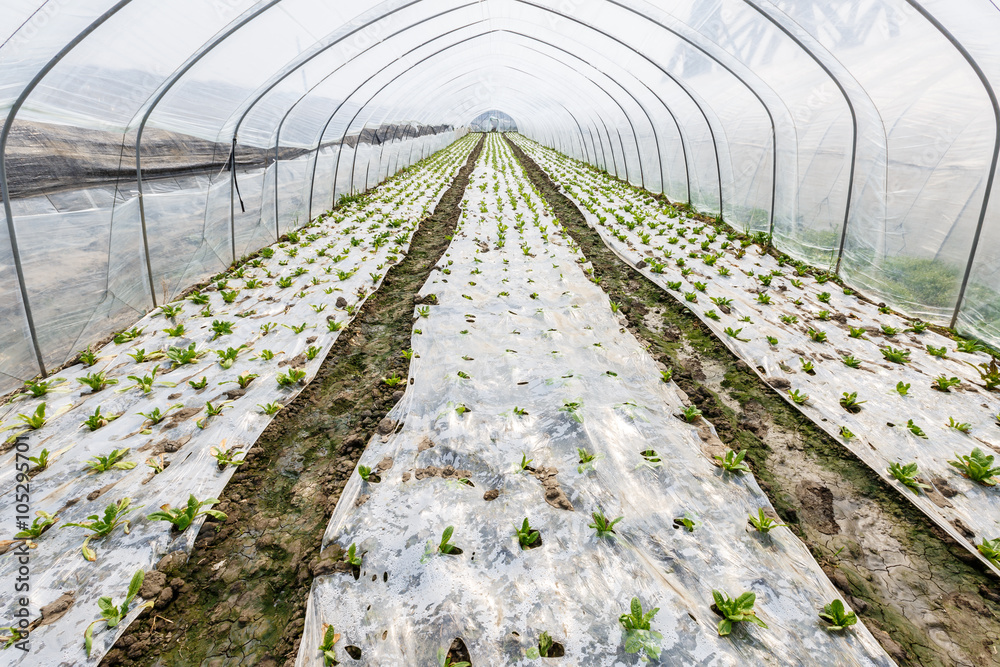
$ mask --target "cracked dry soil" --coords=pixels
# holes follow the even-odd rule
[[[674,370],[673,379],[715,427],[720,439],[733,449],[747,449],[746,459],[782,519],[810,549],[834,584],[891,656],[902,666],[1000,665],[1000,588],[995,578],[968,551],[956,543],[856,457],[788,405],[745,364],[724,347],[692,313],[615,255],[538,165],[512,144],[513,149],[534,183],[591,264],[605,291],[622,306],[631,332],[646,345],[653,357]]]
[[[343,489],[367,443],[403,392],[386,386],[381,380],[395,372],[406,378],[409,364],[400,352],[410,347],[414,298],[447,247],[461,212],[460,205],[474,164],[482,148],[481,140],[429,217],[418,226],[405,259],[390,270],[380,288],[366,301],[355,320],[341,333],[316,377],[303,392],[276,416],[221,495],[217,508],[229,516],[224,523],[206,523],[186,564],[182,557],[165,557],[147,577],[150,586],[143,592],[156,599],[155,608],[133,623],[101,662],[102,666],[226,666],[292,667],[296,657],[312,578],[329,567],[330,551],[319,554],[324,530]]]

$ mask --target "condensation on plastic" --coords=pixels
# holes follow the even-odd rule
[[[638,654],[625,654],[618,618],[637,596],[646,610],[659,607],[651,628],[663,634],[660,664],[763,664],[767,662],[849,665],[893,664],[862,625],[844,635],[824,631],[816,613],[838,594],[803,544],[783,527],[762,538],[747,527],[747,513],[771,506],[751,476],[723,475],[702,450],[712,426],[688,424],[677,416],[683,406],[676,385],[662,383],[657,365],[611,311],[607,296],[583,274],[588,267],[529,184],[500,135],[490,135],[465,195],[460,230],[421,293],[438,297],[427,318],[416,319],[408,390],[387,418],[399,422],[390,435],[373,437],[359,463],[382,472],[376,484],[352,474],[327,529],[323,544],[356,545],[363,557],[359,579],[341,573],[314,579],[297,666],[324,665],[319,647],[326,623],[341,635],[334,652],[343,659],[347,645],[362,649],[358,665],[440,665],[454,638],[463,638],[475,665],[532,664],[526,654],[544,630],[566,647],[566,665],[639,664]],[[735,629],[731,637],[717,637],[718,618],[710,609],[713,587],[735,595],[750,589],[757,594],[756,610],[770,629]],[[573,511],[548,504],[543,484],[519,467],[523,454],[534,469],[554,474]],[[588,524],[599,507],[610,517],[624,516],[613,539],[597,539]],[[542,546],[522,552],[513,531],[526,518],[541,534]],[[433,553],[445,527],[451,525],[460,556]],[[420,468],[452,466],[471,483],[420,474]],[[702,523],[692,534],[673,527],[673,521],[689,512]],[[578,471],[578,447],[598,456],[591,471]],[[663,463],[648,465],[639,453],[652,447]],[[500,223],[507,225],[505,248],[496,247]],[[483,492],[498,489],[497,499],[486,502]],[[541,214],[536,224],[526,204]]]
[[[95,352],[102,358],[90,369],[77,364],[58,375],[52,391],[40,399],[15,400],[0,411],[0,429],[19,426],[18,414],[31,414],[44,401],[48,420],[41,429],[26,433],[27,456],[38,456],[44,447],[52,453],[48,467],[31,478],[31,512],[58,513],[59,521],[39,538],[31,554],[31,619],[38,618],[39,610],[68,591],[76,594],[68,614],[31,632],[31,652],[0,651],[0,663],[26,665],[97,664],[128,624],[124,622],[111,632],[98,625],[92,657],[87,661],[83,647],[83,631],[98,615],[97,599],[105,594],[120,602],[136,569],[150,570],[168,552],[191,551],[200,523],[178,536],[164,523],[143,518],[164,503],[183,507],[190,493],[200,500],[220,494],[235,469],[232,465],[221,471],[209,451],[213,445],[231,449],[238,459],[253,445],[271,419],[257,406],[275,402],[286,405],[315,374],[340,333],[327,330],[328,319],[346,326],[392,265],[407,252],[414,228],[444,193],[476,142],[469,136],[415,170],[377,189],[366,203],[343,210],[301,231],[300,246],[280,244],[258,270],[247,266],[244,282],[230,276],[228,288],[240,292],[232,304],[225,303],[219,289],[206,290],[212,315],[200,317],[201,306],[187,300],[177,303],[184,311],[170,322],[158,311],[135,324],[144,332],[134,341],[119,345],[111,343]],[[134,521],[128,536],[120,529],[90,545],[97,551],[97,563],[85,562],[79,549],[87,531],[62,524],[80,521],[127,496],[138,509],[126,517]],[[6,527],[14,527],[17,510],[14,480],[16,450],[2,454],[0,513]],[[129,354],[140,348],[148,354],[194,343],[203,356],[192,365],[174,366],[166,359],[136,363]],[[133,469],[88,474],[85,461],[116,449],[129,449],[127,460],[140,464]],[[94,394],[77,379],[100,369],[119,383]],[[97,431],[91,432],[80,424],[98,408],[105,415],[122,415]],[[280,388],[275,377],[293,367],[306,371],[306,379],[290,388]],[[0,576],[13,580],[19,565],[15,550],[0,556]],[[246,346],[230,369],[223,369],[214,351]],[[128,376],[154,375],[157,381],[149,395],[136,390]],[[156,476],[142,462],[162,451],[170,466]],[[230,321],[234,333],[213,339],[213,321]],[[166,420],[151,427],[142,415],[157,408],[166,413]],[[275,283],[278,276],[294,276],[297,270],[307,271],[284,290]],[[244,372],[258,375],[243,392],[238,390],[237,377]],[[3,616],[14,619],[15,596],[4,596]],[[373,242],[376,234],[404,235],[399,244]],[[205,402],[226,407],[220,416],[206,417]],[[188,329],[179,337],[168,337],[163,328],[183,324]],[[208,385],[199,391],[187,383],[204,378]],[[352,312],[336,307],[338,298],[345,298]],[[261,287],[246,288],[249,279],[264,281]],[[260,356],[265,348],[274,352],[273,361]],[[307,246],[306,234],[322,234]],[[267,334],[259,328],[267,322],[274,326]],[[286,252],[294,247],[302,248],[294,257]],[[302,325],[306,329],[296,334],[290,327]],[[91,501],[89,494],[100,489],[100,495]],[[337,271],[351,272],[341,280]],[[396,220],[398,227],[381,227]]]
[[[882,315],[874,304],[846,294],[834,283],[821,284],[809,276],[801,277],[803,288],[794,287],[791,267],[779,267],[774,257],[759,254],[752,245],[742,260],[732,254],[734,249],[720,250],[724,234],[708,245],[720,257],[715,265],[730,268],[731,276],[722,276],[696,259],[688,259],[691,275],[683,276],[674,259],[666,259],[661,248],[670,249],[678,258],[708,239],[691,233],[682,240],[688,247],[668,243],[671,230],[650,230],[646,221],[632,230],[614,223],[608,209],[634,222],[624,207],[629,204],[656,224],[683,222],[688,228],[705,224],[668,216],[665,208],[651,205],[645,197],[518,137],[518,141],[578,205],[588,222],[623,260],[634,266],[641,260],[665,264],[661,272],[652,272],[648,263],[638,270],[694,312],[734,354],[745,360],[768,383],[787,379],[792,389],[808,396],[806,404],[796,404],[784,390],[777,392],[899,490],[959,542],[999,574],[999,567],[979,554],[975,543],[1000,537],[1000,499],[994,490],[966,479],[947,462],[978,447],[1000,457],[1000,394],[985,390],[975,365],[990,363],[989,354],[957,351],[954,341],[929,330],[919,334],[904,332],[912,323],[895,315]],[[922,482],[932,485],[931,492],[916,494],[897,483],[888,471],[889,464],[917,462]],[[859,400],[867,401],[858,414],[850,414],[839,404],[843,393],[857,392]],[[887,362],[879,350],[889,347],[910,352],[910,362],[903,364]],[[960,378],[963,384],[947,393],[931,388],[934,378]],[[584,206],[591,196],[596,196],[608,222],[604,224]],[[711,297],[732,299],[731,313],[722,313]],[[782,271],[766,288],[749,271],[759,276]],[[816,343],[806,332],[811,329],[828,334],[828,342]],[[862,363],[859,369],[848,368],[841,360],[850,354]],[[972,425],[969,435],[949,426],[949,420]],[[947,348],[946,359],[930,355],[925,347]],[[850,327],[864,327],[867,334],[858,340],[849,336]],[[926,433],[926,439],[910,432],[909,419]],[[900,382],[911,385],[907,396],[900,396],[895,387]],[[816,319],[822,309],[843,321]],[[756,301],[758,294],[769,294],[772,303],[763,306]],[[802,371],[802,360],[814,362],[814,374]],[[682,292],[697,293],[697,303],[681,299]],[[882,324],[900,331],[889,337],[880,331]],[[958,521],[975,534],[971,539],[955,526]],[[840,434],[844,426],[858,437],[847,439]],[[703,294],[694,289],[698,280],[707,285]],[[681,291],[669,289],[668,282],[681,282]],[[798,323],[782,323],[781,316],[798,318]],[[654,234],[650,243],[642,243],[642,233]],[[817,297],[826,291],[830,302],[820,302]],[[736,337],[725,334],[726,327],[740,332]],[[580,193],[582,187],[593,189],[594,195]],[[770,345],[766,336],[777,338],[777,346]],[[737,321],[747,315],[753,323]],[[719,320],[705,316],[711,310]]]

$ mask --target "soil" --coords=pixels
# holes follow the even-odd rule
[[[320,549],[327,522],[369,439],[387,428],[382,419],[403,394],[381,381],[395,372],[406,378],[409,362],[399,353],[410,347],[414,298],[446,249],[462,210],[458,208],[483,142],[479,143],[431,215],[418,226],[406,257],[389,271],[379,290],[366,301],[355,320],[341,333],[315,378],[294,401],[278,413],[223,492],[215,508],[229,515],[225,523],[206,523],[187,562],[180,553],[166,556],[156,568],[155,582],[170,580],[156,595],[156,609],[131,625],[100,664],[104,665],[189,665],[278,667],[295,665],[312,577],[338,568],[342,554]]]
[[[686,308],[616,256],[586,222],[578,209],[518,147],[512,148],[531,179],[591,264],[612,300],[621,304],[630,332],[642,341],[655,359],[674,371],[673,379],[714,426],[721,440],[731,449],[748,451],[745,459],[782,520],[803,540],[852,608],[889,653],[900,665],[1000,665],[1000,598],[996,577],[851,453],[792,408],[725,347]]]

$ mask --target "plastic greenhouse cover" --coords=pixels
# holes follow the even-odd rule
[[[191,493],[201,500],[219,495],[236,467],[215,462],[213,447],[227,452],[239,462],[272,419],[262,406],[287,404],[314,375],[342,329],[405,251],[416,225],[437,202],[476,142],[469,136],[427,162],[380,187],[359,204],[334,213],[299,231],[299,239],[280,243],[261,254],[259,267],[249,263],[206,290],[147,315],[118,342],[94,351],[99,358],[89,369],[77,364],[47,381],[48,392],[38,398],[24,393],[3,408],[0,429],[21,433],[17,444],[4,452],[0,513],[8,527],[30,523],[14,492],[15,463],[49,450],[48,466],[31,473],[31,513],[44,512],[58,516],[58,523],[33,540],[30,617],[37,621],[41,608],[67,595],[74,601],[66,614],[31,631],[32,653],[0,652],[1,664],[96,664],[127,626],[125,621],[112,632],[98,624],[91,659],[84,658],[84,629],[99,616],[97,598],[106,595],[120,603],[135,570],[149,570],[166,554],[191,551],[202,518],[181,535],[144,517],[165,502],[181,508]],[[96,562],[88,562],[80,552],[87,530],[67,526],[122,500],[131,499],[131,531],[122,526],[88,544],[96,553]],[[0,575],[13,580],[18,568],[18,543],[3,541]],[[124,463],[98,475],[88,469],[93,457],[110,455],[113,449],[125,450]],[[44,415],[44,426],[27,431],[20,416]],[[17,599],[6,596],[3,615],[12,619]],[[98,385],[94,392],[82,383],[84,377]],[[108,386],[101,389],[97,373],[104,373]],[[136,386],[145,381],[150,385],[146,392]],[[221,411],[217,416],[208,415],[208,407]],[[96,431],[80,423],[89,418]],[[128,622],[139,613],[135,605]]]
[[[385,419],[360,459],[376,476],[353,475],[340,498],[324,538],[324,547],[354,545],[362,559],[357,579],[346,572],[314,578],[297,666],[324,665],[321,644],[328,624],[339,637],[332,650],[341,658],[349,646],[359,664],[442,664],[453,639],[462,638],[475,665],[529,664],[543,630],[565,646],[567,665],[637,664],[643,654],[657,664],[762,664],[777,659],[790,664],[887,665],[892,663],[861,624],[842,636],[825,630],[816,613],[838,595],[804,545],[784,527],[762,536],[747,529],[747,512],[773,511],[751,475],[723,474],[709,455],[726,451],[708,422],[688,423],[679,415],[683,405],[677,385],[662,383],[658,366],[612,312],[607,296],[584,275],[587,264],[536,194],[500,135],[490,135],[466,191],[459,231],[423,290],[412,339],[414,353],[406,394]],[[756,593],[756,610],[769,629],[735,629],[731,638],[717,636],[718,617],[711,612],[712,589]],[[624,633],[617,618],[637,596],[645,610],[659,607],[649,632]],[[600,508],[611,518],[623,516],[610,537],[598,538],[587,524]],[[540,546],[522,551],[514,532],[526,517],[540,535]],[[447,526],[461,554],[443,554],[437,547]],[[680,516],[697,522],[693,533],[675,526]],[[583,465],[578,447],[596,457]]]
[[[1000,538],[1000,498],[994,488],[972,482],[950,463],[978,448],[990,456],[1000,456],[1000,393],[987,390],[978,370],[990,371],[991,356],[983,352],[956,348],[955,341],[932,331],[914,332],[912,321],[879,310],[877,305],[846,292],[833,282],[822,283],[807,274],[796,278],[794,268],[749,246],[744,257],[737,257],[739,242],[731,242],[710,225],[690,219],[636,191],[520,137],[516,141],[553,177],[611,249],[660,287],[686,305],[732,352],[747,362],[777,392],[899,490],[960,543],[1000,574],[998,563],[979,553],[976,542]],[[921,490],[906,488],[889,472],[890,464],[918,464],[917,482],[927,486]],[[842,403],[843,395],[857,392],[858,412],[848,411]],[[681,260],[692,272],[682,276]],[[723,266],[730,274],[718,273]]]

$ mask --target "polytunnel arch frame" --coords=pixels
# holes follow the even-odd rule
[[[349,98],[375,76],[394,64],[399,58],[398,56],[397,59],[389,62],[382,68],[363,81],[346,97],[340,102],[328,118],[318,135],[318,146],[322,144],[322,137],[325,135],[326,131],[333,119]],[[272,88],[280,83],[280,81],[286,77],[291,75],[301,64],[299,64],[295,68],[291,69],[280,79],[276,80],[269,89],[264,91],[249,105],[247,107],[238,122],[236,127],[238,128],[250,111],[263,97]],[[345,133],[341,138],[341,143],[338,152],[337,165],[334,170],[335,178],[337,173],[339,170],[339,159],[343,149],[343,144],[346,138],[350,123],[348,123],[348,127],[345,129]],[[435,39],[464,29],[479,22],[476,22],[460,26],[435,37]],[[612,150],[613,155],[613,144],[608,133],[607,127],[602,118],[598,117],[605,126],[605,132],[608,136],[609,146]],[[427,41],[415,47],[411,51],[421,48],[434,40],[427,40]],[[324,81],[329,78],[330,74],[328,74],[311,89],[314,89]],[[336,200],[336,182],[333,183],[333,199]],[[314,159],[312,179],[314,182],[316,163]],[[277,226],[278,209],[277,208],[277,201],[275,202],[276,226]],[[466,41],[464,40],[455,43],[446,48],[451,48]],[[290,106],[282,120],[290,113],[294,105]],[[363,52],[367,52],[370,48],[374,48],[374,45],[368,49],[363,50]],[[310,196],[310,200],[312,197],[312,187],[311,185]],[[488,33],[482,33],[473,37],[477,37],[483,34],[490,34]],[[611,98],[610,94],[602,90],[603,92]],[[339,68],[346,64],[346,62],[337,67]],[[409,28],[402,28],[399,32],[406,29]],[[433,17],[428,17],[428,20],[437,16]],[[276,152],[278,143],[276,141]],[[278,179],[276,174],[274,179]],[[468,3],[472,5],[476,3]],[[280,233],[277,234],[280,238]],[[432,56],[437,54],[431,54]],[[624,154],[623,156],[623,162],[624,160]],[[274,170],[277,172],[277,168]]]
[[[474,38],[499,33],[507,33],[516,35],[532,41],[542,43],[565,53],[577,59],[586,64],[600,73],[606,78],[615,83],[633,99],[645,115],[653,131],[657,147],[657,155],[659,159],[659,140],[655,128],[655,124],[644,107],[631,93],[626,87],[619,83],[602,69],[567,50],[530,35],[516,31],[503,28],[497,28],[482,33]],[[645,183],[644,172],[642,166],[642,152],[638,140],[638,136],[635,130],[630,117],[624,109],[610,93],[601,86],[595,82],[587,75],[582,75],[587,79],[602,89],[616,104],[626,117],[627,122],[632,130],[634,142],[636,146],[637,154],[637,162],[639,163],[640,179],[645,188]],[[356,118],[361,112],[377,95],[381,93],[384,88],[382,88],[369,99],[365,103],[352,120],[348,124],[348,129]],[[552,56],[532,47],[524,47],[547,57]],[[624,147],[623,149],[623,161],[626,167],[626,180],[628,176],[627,160],[624,157]],[[354,163],[352,165],[352,176],[351,181],[353,186],[353,181]],[[569,65],[560,61],[553,59],[568,67]],[[662,162],[660,170],[662,181]],[[433,53],[428,59],[437,55]],[[386,87],[390,84],[386,83]]]
[[[494,31],[488,31],[465,38],[445,47],[443,47],[437,51],[423,58],[416,63],[412,64],[411,69],[418,64],[420,64],[431,58],[435,57],[441,53],[452,48],[454,48],[466,42],[474,40],[493,33]],[[593,84],[608,96],[612,98],[622,111],[631,127],[631,120],[628,115],[612,96],[601,86],[585,75],[581,75]],[[347,135],[346,130],[344,135],[341,139],[340,150],[338,153],[336,165],[334,172],[339,173],[339,165],[344,143]],[[386,87],[400,77],[407,73],[410,70],[404,70],[395,76],[381,88],[377,91],[376,95]],[[626,179],[628,174],[627,163],[624,152],[624,145],[619,133],[619,142],[620,142],[623,154],[623,163],[625,166]],[[371,77],[363,83],[367,83],[372,78],[386,69],[397,61],[392,62],[387,64]],[[367,105],[371,98],[359,110],[352,119],[348,122],[347,127],[348,129],[362,109]],[[430,40],[415,48],[421,48],[434,40]],[[342,105],[341,103],[333,115],[336,115],[337,112]],[[348,97],[348,98],[358,90],[356,88]],[[334,187],[334,199],[336,195],[336,187]],[[559,62],[558,60],[553,58],[554,62]],[[463,29],[468,26],[464,26],[458,29]],[[634,128],[633,130],[633,135],[635,136]],[[447,34],[455,31],[449,31]],[[638,146],[637,137],[636,142]],[[353,189],[353,183],[352,185],[352,191]]]
[[[577,126],[578,131],[577,135],[584,154],[588,155],[585,139],[581,125],[575,115],[564,105],[557,102],[572,119]],[[541,81],[539,77],[523,70],[514,67],[508,64],[504,64],[503,67],[517,71],[527,76],[531,76]],[[394,142],[399,129],[398,126],[396,131],[394,131],[392,139],[390,139],[390,145]],[[425,112],[428,106],[431,102],[418,108],[421,113]],[[382,156],[382,149],[384,149],[384,143],[380,149],[380,153],[378,162],[381,164]],[[470,87],[478,84],[472,83],[459,90],[464,90]],[[454,77],[448,82],[455,81],[465,74]],[[370,157],[366,168],[366,172],[370,169],[371,161]],[[311,215],[311,206],[310,208],[310,217]]]
[[[97,19],[91,23],[71,40],[41,68],[22,90],[9,109],[3,126],[0,130],[0,196],[3,200],[3,204],[18,284],[27,323],[40,374],[44,379],[47,375],[33,317],[17,241],[16,232],[7,179],[6,148],[8,137],[17,113],[37,86],[60,61],[81,42],[133,0],[120,0]]]
[[[940,32],[945,35],[975,71],[986,89],[994,108],[994,115],[997,126],[997,135],[994,142],[994,154],[990,166],[990,186],[986,190],[969,257],[974,260],[983,226],[996,170],[1000,145],[1000,117],[991,84],[982,73],[974,57],[965,50],[940,22],[936,21],[930,13],[918,3],[911,0],[906,1],[913,7]],[[22,90],[20,97],[25,97],[41,78],[71,49],[95,30],[105,21],[131,1],[123,0],[104,13],[101,17],[91,23],[62,49],[47,65],[40,70],[31,83]],[[14,256],[22,302],[36,358],[42,376],[46,374],[36,334],[30,304],[20,263],[20,253],[15,251]],[[952,319],[953,324],[961,309],[965,291],[971,274],[971,260],[966,266],[959,297],[956,301]],[[6,135],[0,143],[0,181],[6,190],[7,185],[5,156],[6,150]],[[5,197],[5,211],[9,229],[13,230],[13,218]],[[6,121],[11,122],[17,113],[12,108]],[[12,251],[17,243],[16,234],[11,234]],[[773,17],[767,16],[766,12],[762,14],[770,21],[774,22]],[[760,8],[753,6],[760,12]]]

